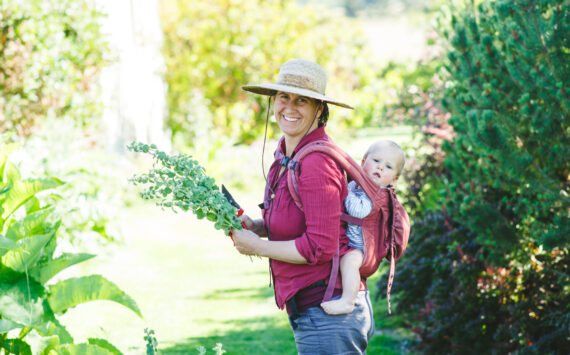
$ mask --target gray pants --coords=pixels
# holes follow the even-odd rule
[[[350,314],[336,315],[328,315],[318,305],[298,314],[300,316],[294,320],[289,318],[293,330],[298,353],[304,355],[365,354],[368,343],[374,332],[374,325],[372,309],[369,296],[369,290],[359,292],[354,311]]]

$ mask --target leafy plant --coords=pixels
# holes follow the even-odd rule
[[[143,199],[156,201],[157,205],[175,210],[191,211],[200,219],[206,218],[215,223],[215,228],[223,230],[228,235],[231,228],[242,229],[240,222],[235,215],[235,207],[231,205],[220,191],[213,178],[206,175],[204,169],[198,162],[187,155],[181,154],[171,156],[157,149],[156,144],[149,145],[142,143],[133,142],[127,148],[134,152],[150,154],[153,160],[153,168],[146,173],[134,176],[131,180],[135,185],[149,185],[140,194]]]
[[[32,0],[26,1],[4,0],[0,4],[0,74],[0,131],[13,131],[22,136],[30,136],[33,126],[44,123],[46,117],[70,117],[84,124],[88,123],[101,108],[98,94],[97,76],[107,62],[105,58],[108,49],[101,31],[101,24],[99,19],[104,15],[97,10],[93,1],[56,0]]]
[[[421,192],[414,197],[419,209],[415,214],[409,248],[398,268],[394,289],[400,292],[398,308],[415,319],[414,329],[421,337],[421,351],[428,353],[563,353],[569,346],[570,311],[569,234],[568,213],[570,209],[568,171],[569,127],[566,119],[568,112],[568,91],[564,79],[570,74],[570,63],[566,60],[570,27],[568,1],[474,1],[452,8],[441,17],[441,33],[447,44],[447,59],[443,62],[447,75],[440,95],[443,109],[450,113],[446,140],[441,139],[441,155],[435,157],[424,175],[418,172],[415,177]]]
[[[155,334],[154,330],[146,328],[145,330],[145,334],[144,339],[146,342],[146,354],[149,355],[157,355],[159,354],[158,349],[158,343]]]
[[[82,354],[94,352],[105,354],[117,354],[117,349],[102,339],[92,339],[86,344],[73,344],[73,338],[64,326],[58,321],[57,316],[82,303],[97,300],[107,300],[119,303],[142,317],[136,302],[113,283],[98,274],[54,281],[55,276],[69,267],[94,257],[95,255],[83,253],[59,253],[57,249],[58,230],[62,222],[54,214],[54,205],[42,203],[41,193],[60,187],[64,183],[56,178],[23,180],[16,166],[9,162],[5,154],[0,159],[0,339],[0,348],[9,353],[24,354],[38,353],[47,354],[53,351],[58,354]],[[38,345],[30,345],[25,338],[32,332],[40,336],[42,340]]]

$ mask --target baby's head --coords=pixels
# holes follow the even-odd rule
[[[405,164],[405,154],[398,144],[389,140],[379,140],[372,144],[364,156],[362,163],[363,170],[380,186],[388,186],[393,184],[398,178]]]

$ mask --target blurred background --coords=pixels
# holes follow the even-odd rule
[[[153,167],[149,158],[126,150],[131,141],[153,144],[168,154],[183,153],[196,158],[218,185],[225,184],[250,215],[258,218],[264,183],[262,161],[269,167],[280,131],[270,118],[265,151],[263,147],[267,102],[265,97],[243,93],[241,85],[275,81],[280,65],[293,57],[317,61],[327,71],[327,94],[355,106],[355,111],[332,108],[327,133],[359,162],[370,142],[383,137],[397,141],[406,151],[407,165],[396,189],[413,222],[408,252],[397,264],[393,295],[396,314],[386,315],[386,264],[368,282],[374,301],[376,333],[370,344],[370,354],[433,353],[565,353],[570,349],[569,200],[568,56],[569,24],[568,1],[443,0],[90,0],[1,0],[0,5],[0,179],[1,224],[0,348],[7,353],[42,353],[65,348],[69,352],[197,354],[296,353],[286,316],[275,307],[266,262],[237,255],[228,238],[209,223],[190,214],[165,210],[139,197],[140,189],[128,181],[132,176]],[[66,306],[55,307],[65,280],[78,280],[85,275],[102,275],[101,287],[82,296],[69,291]],[[49,278],[39,272],[56,263],[60,272]],[[40,246],[37,235],[49,235]],[[61,261],[77,254],[74,263]]]

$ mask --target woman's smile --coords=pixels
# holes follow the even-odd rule
[[[276,120],[286,138],[287,149],[294,149],[303,137],[311,132],[318,127],[318,116],[322,112],[316,100],[296,94],[284,92],[278,92],[275,96],[275,105],[274,110]]]

